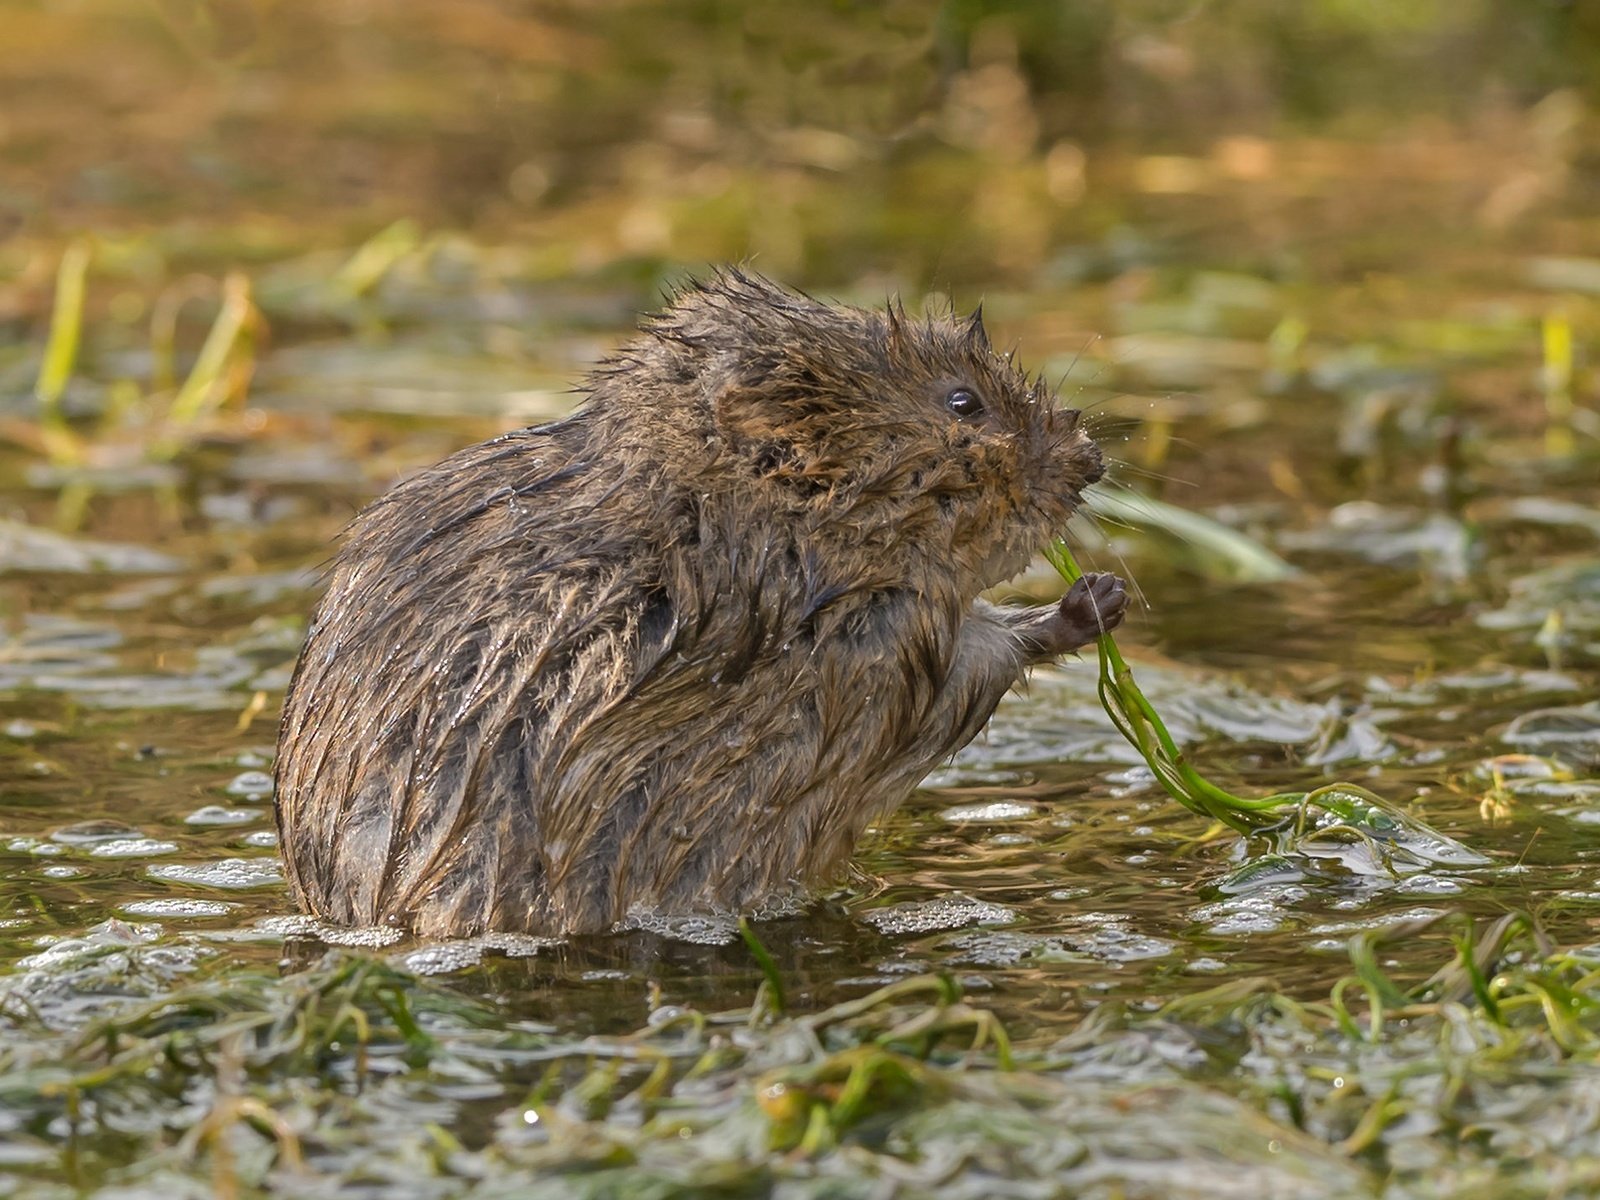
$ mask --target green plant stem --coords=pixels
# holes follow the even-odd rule
[[[179,429],[189,426],[220,403],[223,395],[222,385],[225,369],[251,313],[249,281],[241,274],[233,273],[224,281],[222,306],[204,342],[188,377],[173,399],[167,414],[168,424]]]
[[[76,363],[82,327],[86,275],[90,254],[88,242],[76,239],[66,249],[58,270],[48,339],[35,389],[42,416],[50,416],[59,412],[59,403]]]
[[[773,1015],[781,1017],[787,1012],[786,996],[781,973],[774,959],[756,934],[748,918],[740,917],[739,930],[741,937],[763,974],[768,990],[767,1000]]]
[[[48,338],[34,390],[39,409],[41,431],[49,458],[58,465],[75,463],[81,460],[83,448],[67,423],[61,408],[61,400],[76,365],[82,334],[86,276],[91,254],[88,241],[78,238],[67,247],[58,269]]]
[[[1298,808],[1301,814],[1294,836],[1322,836],[1346,832],[1382,848],[1383,862],[1394,852],[1404,853],[1414,860],[1462,865],[1487,861],[1463,845],[1435,831],[1358,785],[1337,782],[1306,792],[1283,792],[1255,798],[1238,796],[1215,785],[1195,770],[1138,684],[1109,632],[1096,638],[1099,655],[1099,699],[1115,727],[1133,745],[1167,793],[1190,810],[1246,834],[1283,825],[1283,810]],[[1083,576],[1065,543],[1058,540],[1046,549],[1046,557],[1070,586]],[[1317,808],[1338,819],[1334,824],[1317,826],[1305,834],[1307,812]],[[1294,849],[1287,844],[1279,852]]]

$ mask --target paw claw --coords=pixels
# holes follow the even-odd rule
[[[1074,583],[1060,602],[1060,613],[1063,619],[1088,632],[1090,637],[1109,632],[1120,626],[1126,614],[1128,599],[1126,586],[1120,578],[1108,572],[1087,573]]]

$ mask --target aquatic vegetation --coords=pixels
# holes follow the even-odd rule
[[[1530,918],[1514,913],[1486,926],[1448,920],[1452,956],[1419,983],[1398,982],[1378,961],[1388,945],[1416,930],[1370,931],[1350,940],[1351,972],[1322,1000],[1296,999],[1265,978],[1237,979],[1142,1012],[1107,1004],[1050,1040],[1014,1046],[998,1018],[947,976],[913,977],[811,1012],[783,1014],[761,1005],[721,1012],[662,1004],[636,1033],[578,1038],[371,958],[340,953],[285,978],[237,971],[172,987],[152,948],[97,946],[58,963],[104,997],[100,1015],[68,1021],[32,1014],[13,985],[0,1014],[13,1034],[0,1067],[0,1102],[12,1143],[0,1176],[89,1190],[108,1185],[186,1190],[190,1179],[232,1196],[379,1181],[395,1195],[546,1194],[660,1195],[784,1186],[792,1195],[867,1195],[873,1182],[895,1181],[901,1195],[990,1196],[994,1187],[1046,1183],[1091,1195],[1203,1197],[1222,1175],[1256,1193],[1307,1197],[1356,1194],[1453,1195],[1488,1183],[1536,1189],[1556,1176],[1600,1181],[1600,1120],[1581,1094],[1548,1087],[1600,1067],[1600,954],[1554,949]],[[1507,1136],[1518,1146],[1509,1178],[1500,1155]]]
[[[87,276],[93,260],[92,242],[81,238],[68,245],[60,260],[48,333],[35,387],[36,421],[0,421],[0,435],[40,453],[49,467],[41,477],[58,488],[57,523],[67,529],[78,527],[97,488],[138,477],[142,465],[157,468],[149,480],[170,493],[175,480],[161,469],[212,431],[214,415],[226,404],[242,405],[255,367],[254,341],[263,326],[245,274],[230,271],[222,282],[216,315],[181,385],[174,382],[176,312],[188,295],[189,287],[170,289],[152,309],[149,352],[152,369],[148,392],[130,377],[110,384],[92,422],[69,418],[63,401],[83,343]]]
[[[1141,689],[1109,632],[1098,637],[1099,697],[1113,723],[1139,753],[1163,788],[1184,806],[1238,832],[1272,835],[1276,854],[1293,852],[1311,841],[1352,835],[1373,850],[1378,861],[1391,869],[1394,862],[1464,866],[1485,864],[1490,860],[1449,837],[1434,830],[1364,787],[1349,783],[1329,783],[1307,791],[1281,792],[1253,799],[1237,795],[1212,784],[1192,766]],[[1068,585],[1083,575],[1066,543],[1058,540],[1046,549],[1046,556]]]
[[[92,260],[91,244],[81,239],[68,246],[61,259],[50,326],[34,393],[39,405],[38,444],[55,467],[70,468],[111,465],[136,454],[154,462],[167,462],[202,432],[203,422],[226,402],[242,400],[255,364],[250,335],[259,323],[248,280],[241,272],[230,273],[223,282],[217,315],[181,385],[173,386],[175,304],[158,304],[152,324],[151,351],[156,392],[145,395],[130,381],[122,381],[104,408],[99,428],[85,435],[73,428],[62,411],[62,396],[73,373],[83,335],[86,276]],[[122,427],[123,420],[138,421],[132,433]]]
[[[1212,518],[1113,485],[1102,484],[1086,494],[1082,510],[1094,518],[1128,529],[1156,534],[1173,554],[1181,553],[1209,576],[1243,582],[1277,582],[1296,575],[1294,567],[1267,547]]]

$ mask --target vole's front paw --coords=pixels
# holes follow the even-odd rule
[[[1088,573],[1076,581],[1060,601],[1058,612],[1065,640],[1074,648],[1086,644],[1102,634],[1116,629],[1122,622],[1126,613],[1128,598],[1125,584],[1118,576],[1105,572]]]

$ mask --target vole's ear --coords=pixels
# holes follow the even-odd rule
[[[712,399],[713,424],[733,459],[745,462],[752,473],[811,494],[844,476],[846,468],[828,452],[824,421],[818,420],[819,413],[808,405],[803,396],[791,397],[790,403],[764,389],[732,383],[718,391]]]
[[[713,422],[717,431],[728,445],[736,448],[769,440],[777,434],[782,417],[771,396],[762,396],[758,389],[737,383],[728,383],[716,391],[711,400]]]

